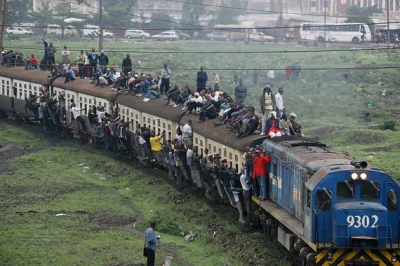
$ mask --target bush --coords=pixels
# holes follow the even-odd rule
[[[397,121],[393,119],[387,119],[389,120],[384,120],[382,127],[385,130],[389,129],[390,130],[394,130],[392,131],[396,130]]]

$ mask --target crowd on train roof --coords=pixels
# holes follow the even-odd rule
[[[245,104],[248,91],[242,79],[235,75],[234,80],[234,96],[222,91],[219,76],[215,73],[210,78],[204,67],[200,67],[196,77],[196,87],[172,85],[171,80],[172,73],[166,63],[156,75],[139,73],[133,71],[132,62],[129,54],[123,59],[121,72],[114,68],[108,68],[109,60],[104,51],[97,53],[94,48],[90,52],[80,51],[74,59],[66,46],[61,50],[62,62],[55,63],[56,48],[50,43],[45,42],[45,57],[39,62],[34,54],[26,60],[25,70],[38,68],[51,73],[48,77],[64,77],[64,83],[73,82],[76,78],[87,79],[94,85],[108,88],[113,91],[133,97],[143,97],[144,103],[153,98],[165,97],[165,105],[183,109],[184,114],[198,114],[198,123],[202,123],[207,119],[213,120],[215,127],[224,126],[239,138],[255,134],[272,138],[284,136],[302,136],[301,127],[296,121],[296,115],[292,113],[288,114],[284,104],[283,87],[279,88],[275,95],[272,91],[272,84],[266,84],[259,98],[261,112],[257,113],[254,107]],[[238,208],[240,216],[240,222],[244,222],[245,216],[251,217],[251,195],[263,200],[268,198],[268,167],[272,158],[259,146],[247,152],[240,170],[228,164],[227,160],[218,154],[211,154],[206,148],[204,151],[193,145],[192,138],[192,120],[188,119],[186,125],[178,127],[176,135],[170,139],[166,139],[165,132],[156,132],[149,127],[139,127],[133,136],[126,133],[130,123],[118,117],[116,108],[108,112],[102,107],[92,106],[89,111],[80,109],[73,100],[66,103],[63,93],[57,97],[41,89],[41,96],[30,95],[27,101],[27,108],[32,110],[46,129],[46,122],[50,117],[57,126],[56,117],[62,117],[62,123],[66,123],[66,109],[71,113],[71,123],[75,120],[79,123],[82,131],[87,132],[86,124],[80,113],[87,113],[89,122],[98,137],[104,140],[105,149],[117,154],[122,151],[140,150],[142,159],[163,164],[168,170],[171,182],[175,182],[179,185],[193,185],[199,188],[205,187],[207,198],[215,190],[221,200]],[[286,78],[298,78],[302,69],[297,63],[285,69]],[[272,71],[268,71],[268,78],[272,79],[276,74]],[[39,107],[34,104],[37,97],[41,97]],[[3,61],[5,56],[10,56],[11,53],[3,53]],[[259,78],[255,74],[254,79]]]

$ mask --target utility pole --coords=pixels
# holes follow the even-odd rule
[[[103,10],[102,1],[104,0],[99,0],[99,24],[100,29],[99,40],[99,51],[103,50]]]
[[[7,0],[3,0],[2,8],[1,13],[1,17],[0,34],[0,54],[3,49],[3,39],[4,33],[5,23],[7,4]]]
[[[389,60],[390,56],[390,36],[389,19],[389,0],[386,0],[387,22],[387,57]]]
[[[327,40],[326,39],[326,1],[328,0],[324,0],[324,47],[326,47]]]

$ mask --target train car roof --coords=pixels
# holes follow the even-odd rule
[[[8,67],[0,66],[0,76],[6,77],[23,81],[36,83],[41,84],[42,82],[45,86],[50,84],[50,78],[48,76],[50,73],[46,71],[42,71],[38,69],[28,70],[23,70],[26,68],[22,67]]]
[[[315,172],[324,167],[338,165],[350,165],[351,157],[341,152],[336,151],[319,142],[308,138],[284,136],[285,137],[280,137],[269,139],[264,142],[264,146],[266,146],[268,151],[272,152],[275,155],[281,153],[285,154],[280,156],[299,164],[311,171]]]
[[[180,107],[176,108],[168,105],[164,105],[168,102],[162,97],[158,98],[151,98],[151,100],[147,102],[143,102],[143,97],[136,97],[130,94],[126,95],[119,95],[117,99],[118,103],[133,109],[168,120],[173,121],[179,122],[183,112]]]
[[[88,79],[83,79],[77,78],[76,80],[68,82],[69,83],[64,83],[64,79],[65,78],[61,77],[55,80],[52,85],[55,87],[59,88],[89,95],[95,97],[106,99],[110,101],[115,101],[117,97],[117,93],[113,91],[110,90],[111,87],[101,87],[90,84],[90,80]]]
[[[192,127],[194,132],[204,137],[212,140],[228,147],[241,151],[248,151],[249,148],[254,147],[261,144],[265,138],[261,136],[257,135],[250,135],[239,139],[236,137],[234,132],[230,131],[224,126],[214,127],[213,120],[206,119],[206,121],[202,123],[198,123],[199,115],[184,115],[181,120],[181,125],[184,125],[190,118],[193,122]]]

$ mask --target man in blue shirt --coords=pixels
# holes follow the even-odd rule
[[[147,266],[154,266],[155,264],[155,257],[156,245],[156,241],[157,239],[155,235],[154,230],[156,226],[156,221],[152,221],[150,224],[150,227],[147,228],[145,238],[145,252],[147,259]]]
[[[65,76],[65,82],[63,83],[68,83],[69,81],[73,81],[77,78],[76,77],[74,70],[71,69],[71,66],[69,66]]]

